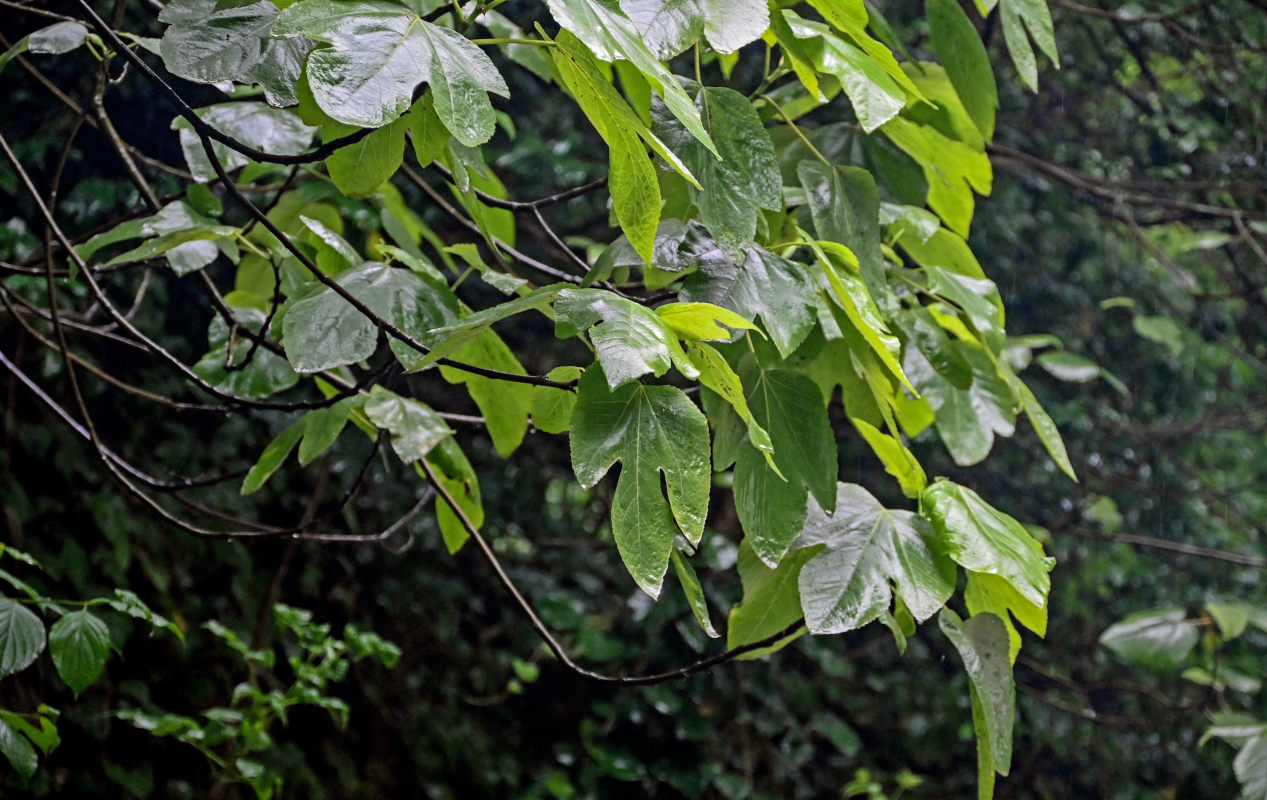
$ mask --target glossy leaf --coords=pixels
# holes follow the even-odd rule
[[[230,308],[236,324],[232,330],[220,314],[213,316],[208,329],[208,353],[192,367],[196,375],[216,387],[235,396],[253,398],[268,397],[295,385],[299,379],[286,359],[261,345],[252,349],[253,341],[245,334],[262,335],[266,315],[258,309]],[[251,354],[251,361],[246,361],[247,354]]]
[[[166,6],[159,15],[159,21],[171,23],[163,35],[160,46],[165,66],[172,74],[199,83],[232,82],[261,85],[269,102],[275,106],[289,106],[297,103],[296,84],[302,72],[304,60],[313,45],[305,41],[272,38],[270,34],[279,13],[278,6],[268,0],[230,7],[220,7],[211,0],[178,0]]]
[[[283,323],[283,341],[287,356],[297,373],[315,372],[364,360],[371,356],[376,348],[379,332],[373,321],[327,286],[295,303],[288,311]],[[380,262],[366,262],[357,267],[342,273],[335,280],[376,315],[424,344],[437,341],[428,332],[456,320],[456,303],[451,293],[436,288],[411,271],[393,268]],[[416,367],[424,354],[389,336],[389,345],[407,369]]]
[[[906,102],[906,90],[884,66],[854,44],[836,37],[827,26],[789,15],[789,23],[794,34],[800,38],[813,38],[819,40],[814,55],[814,67],[821,73],[831,74],[839,80],[854,109],[860,125],[865,133],[870,133],[897,116]]]
[[[643,41],[632,21],[622,13],[614,0],[547,0],[547,6],[556,20],[588,47],[593,54],[604,61],[611,62],[621,59],[628,61],[639,70],[672,112],[700,142],[716,152],[694,104],[672,73],[660,62]]]
[[[428,406],[414,399],[401,396],[375,385],[364,405],[365,415],[373,425],[390,432],[392,447],[401,460],[407,463],[417,461],[428,453],[440,442],[453,433],[445,421]]]
[[[923,621],[942,608],[953,592],[956,572],[953,562],[940,553],[931,524],[911,512],[886,510],[873,496],[860,486],[838,483],[834,512],[829,515],[813,503],[796,543],[798,548],[821,544],[827,547],[802,568],[799,580],[802,608],[812,634],[841,633],[864,626],[888,612],[896,592],[917,621]]]
[[[783,356],[789,355],[804,341],[814,326],[814,288],[804,266],[784,259],[759,247],[748,249],[746,259],[741,264],[722,256],[700,262],[698,271],[687,277],[680,295],[681,299],[690,302],[708,302],[736,312],[748,319],[760,317],[763,328]]]
[[[620,0],[620,8],[634,25],[645,44],[658,59],[668,59],[688,48],[698,40],[704,29],[704,20],[699,0]]]
[[[856,258],[869,291],[876,294],[887,290],[879,226],[879,199],[875,179],[865,170],[855,167],[827,166],[818,161],[808,160],[797,164],[797,174],[808,201],[815,230],[819,239],[844,245]]]
[[[663,375],[672,365],[689,378],[697,378],[698,372],[687,358],[676,335],[668,324],[653,311],[642,305],[604,290],[594,289],[563,289],[555,300],[556,332],[563,339],[587,331],[611,388],[615,389],[645,374]]]
[[[0,720],[0,750],[18,775],[25,779],[31,778],[38,768],[38,755],[29,741],[3,720]]]
[[[923,494],[921,506],[933,523],[945,552],[956,562],[970,571],[996,575],[1010,583],[1019,594],[1035,606],[1045,607],[1050,589],[1049,572],[1053,563],[1045,558],[1041,546],[1019,522],[989,505],[971,490],[944,479],[932,484]]]
[[[982,573],[969,572],[964,598],[969,614],[990,613],[1000,618],[1008,630],[1010,663],[1014,663],[1022,645],[1021,637],[1012,621],[1013,617],[1024,626],[1040,636],[1046,636],[1048,613],[1045,605],[1037,605],[1020,595],[1012,585],[999,576]]]
[[[313,51],[307,61],[306,76],[317,103],[332,119],[351,125],[376,128],[399,117],[411,106],[414,89],[423,81],[430,85],[436,113],[457,140],[471,147],[489,140],[494,130],[494,112],[487,93],[510,96],[505,82],[486,54],[468,39],[452,29],[430,23],[406,7],[382,0],[301,0],[283,10],[272,30],[275,36],[301,36],[330,45]]]
[[[315,128],[305,125],[297,115],[289,110],[274,108],[260,102],[245,101],[215,104],[198,109],[196,113],[205,123],[253,148],[276,155],[297,155],[309,147],[316,132]],[[191,126],[183,117],[178,117],[172,124],[173,129],[179,131],[180,144],[190,171],[198,181],[207,182],[219,177],[207,157],[200,139]],[[212,141],[212,149],[225,171],[231,171],[250,163],[249,158],[224,144]]]
[[[710,485],[708,425],[702,413],[675,387],[626,384],[611,391],[602,369],[596,365],[587,369],[578,385],[578,397],[572,418],[571,461],[578,480],[585,489],[594,486],[618,460],[623,464],[612,504],[612,529],[620,555],[637,585],[654,598],[659,594],[675,536],[680,532],[693,544],[702,536]]]
[[[111,647],[109,631],[104,622],[86,609],[67,613],[53,625],[49,632],[49,647],[52,659],[59,675],[76,696],[98,679],[104,666]]]

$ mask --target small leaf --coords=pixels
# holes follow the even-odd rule
[[[675,548],[671,553],[671,559],[689,606],[704,632],[711,638],[719,638],[720,634],[714,628],[702,586],[694,569],[686,558]]]
[[[680,338],[701,341],[729,341],[733,335],[733,330],[757,330],[756,326],[735,312],[707,303],[690,303],[676,302],[665,304],[656,308],[656,313]]]
[[[86,688],[96,682],[105,664],[110,648],[110,637],[108,627],[96,616],[84,609],[66,614],[51,627],[49,634],[49,645],[52,659],[60,677],[72,690],[76,697]]]
[[[46,644],[46,636],[44,624],[35,613],[9,598],[0,598],[0,678],[6,677],[24,669],[32,663],[44,649]]]
[[[402,397],[379,386],[374,386],[364,406],[365,414],[371,423],[392,433],[392,447],[403,462],[409,463],[419,460],[440,442],[453,433],[443,419],[425,404],[411,398]]]
[[[307,417],[300,417],[274,438],[266,447],[244,478],[240,492],[244,495],[253,493],[263,486],[299,443],[306,430]]]
[[[748,544],[746,539],[740,543],[737,568],[743,588],[743,601],[731,610],[727,636],[727,648],[732,649],[765,639],[786,629],[802,617],[801,602],[798,578],[805,563],[820,551],[822,547],[812,547],[790,553],[773,569],[765,565]],[[802,634],[803,630],[768,647],[742,655],[742,661],[760,658],[782,648]]]

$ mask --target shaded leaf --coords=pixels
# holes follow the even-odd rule
[[[80,610],[66,614],[53,625],[49,632],[49,649],[58,674],[76,696],[98,679],[105,664],[110,648],[110,637],[108,628],[98,617],[86,610]]]
[[[9,598],[0,598],[0,678],[6,677],[24,669],[32,663],[45,648],[46,638],[44,624],[36,614],[29,609]]]

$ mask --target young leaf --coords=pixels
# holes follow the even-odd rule
[[[297,445],[305,433],[308,420],[306,415],[296,420],[273,439],[265,448],[257,461],[248,472],[243,481],[240,492],[244,495],[252,493],[261,488],[281,465]]]
[[[714,628],[702,586],[694,569],[686,558],[679,550],[675,549],[671,551],[671,560],[689,606],[704,632],[711,638],[719,638],[720,634]]]
[[[403,161],[405,145],[405,133],[409,123],[409,117],[401,117],[369,134],[359,141],[336,150],[325,162],[331,178],[339,189],[350,198],[362,198],[370,196],[399,169]],[[354,129],[342,127],[335,129],[341,133],[332,133],[327,125],[324,136],[328,141]]]
[[[993,137],[996,110],[999,104],[997,86],[984,44],[966,13],[956,0],[927,0],[925,5],[933,47],[968,114],[982,135],[988,140]]]
[[[478,477],[455,437],[446,436],[426,456],[425,461],[437,472],[440,484],[445,487],[469,521],[478,529],[484,522],[484,513]],[[441,498],[436,501],[437,521],[449,553],[456,553],[469,537],[469,533],[452,508]],[[420,465],[415,467],[420,475],[425,475]]]
[[[24,606],[8,598],[0,598],[0,678],[6,677],[24,669],[32,663],[45,648],[46,638],[44,624],[36,614]]]
[[[1010,583],[998,576],[983,573],[969,572],[964,598],[969,614],[991,613],[1000,618],[1008,630],[1009,640],[1009,661],[1014,664],[1022,644],[1021,637],[1012,621],[1012,617],[1039,636],[1046,636],[1048,613],[1045,605],[1037,605],[1020,595]]]
[[[989,505],[971,490],[943,479],[932,484],[923,494],[920,504],[933,523],[945,552],[960,565],[971,571],[997,575],[1012,585],[1019,594],[1035,606],[1045,607],[1050,589],[1049,572],[1053,565],[1051,560],[1044,557],[1042,547],[1019,522]]]
[[[828,516],[817,504],[811,505],[805,524],[795,545],[799,548],[822,544],[827,548],[809,561],[801,571],[799,582],[802,607],[811,633],[843,633],[861,627],[887,613],[896,591],[916,620],[923,621],[942,608],[954,590],[955,565],[939,551],[931,524],[911,512],[887,510],[861,486],[839,483],[834,512]]]
[[[708,427],[703,415],[680,390],[672,387],[625,384],[611,391],[601,366],[588,367],[578,385],[578,397],[572,418],[571,459],[578,480],[585,489],[594,486],[617,460],[623,464],[612,504],[612,528],[618,549],[635,582],[652,597],[658,596],[678,529],[693,544],[700,540],[707,510],[710,480]],[[661,474],[668,498],[661,488]]]
[[[60,677],[69,686],[76,697],[85,689],[97,680],[105,664],[110,648],[110,637],[108,628],[98,617],[86,610],[81,610],[67,613],[53,625],[49,632],[49,648],[55,666]]]
[[[508,458],[519,446],[528,428],[528,419],[533,407],[533,387],[523,383],[513,383],[477,375],[451,367],[441,366],[440,371],[445,380],[466,385],[468,391],[484,417],[486,428],[499,454]],[[510,374],[527,375],[526,371],[514,353],[494,330],[485,328],[480,336],[471,340],[454,353],[454,357],[463,363],[493,369]]]

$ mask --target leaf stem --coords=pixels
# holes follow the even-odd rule
[[[766,101],[770,105],[818,159],[828,166],[832,166],[831,162],[818,150],[780,105],[767,94],[760,94],[760,98]]]

